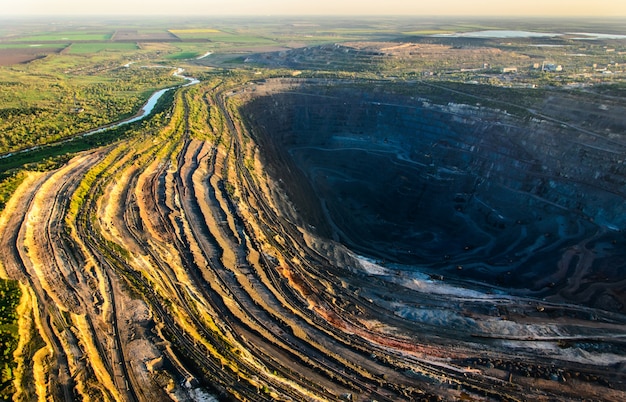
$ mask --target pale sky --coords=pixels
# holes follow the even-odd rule
[[[0,0],[2,15],[194,15],[213,15],[217,16],[230,15],[404,15],[501,16],[591,17],[602,16],[626,16],[626,0],[621,0]]]

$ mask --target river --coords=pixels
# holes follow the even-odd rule
[[[77,135],[84,137],[90,136],[110,129],[120,127],[146,118],[152,111],[161,97],[167,92],[173,89],[194,85],[199,83],[200,81],[192,77],[182,75],[185,69],[179,68],[172,75],[185,79],[187,83],[159,90],[153,93],[135,116],[116,122],[88,131]],[[0,159],[8,158],[16,154],[27,153],[38,149],[42,147],[42,145],[36,146],[2,155],[0,155]],[[46,146],[58,144],[70,141],[76,136],[73,136],[54,143],[46,144]]]
[[[86,132],[82,134],[83,137],[88,136],[105,131],[109,129],[118,127],[132,123],[143,119],[151,113],[160,98],[167,92],[176,88],[194,85],[200,82],[200,81],[192,77],[182,75],[185,69],[179,68],[172,75],[185,79],[188,82],[184,84],[162,89],[154,92],[142,107],[138,113],[133,117]]]

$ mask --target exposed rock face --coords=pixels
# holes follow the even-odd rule
[[[626,164],[625,122],[622,105],[599,105],[560,93],[547,99],[524,116],[515,116],[502,110],[451,103],[441,106],[421,97],[417,85],[413,96],[392,94],[379,88],[310,86],[281,88],[253,98],[242,108],[269,166],[304,219],[322,235],[332,236],[359,253],[390,262],[418,264],[440,274],[460,273],[466,278],[529,291],[540,296],[559,294],[565,298],[613,310],[624,309],[626,242],[622,231],[626,226]]]

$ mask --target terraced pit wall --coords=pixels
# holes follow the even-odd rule
[[[419,94],[427,87],[418,83],[399,86],[390,83],[328,85],[324,82],[274,81],[261,83],[242,109],[270,173],[280,184],[308,226],[322,236],[338,240],[357,252],[380,260],[418,266],[442,275],[482,281],[499,286],[527,289],[530,294],[542,296],[560,295],[566,299],[622,312],[625,304],[624,245],[626,178],[625,105],[557,90],[528,108],[515,108],[516,115],[506,112],[507,103],[500,109],[453,103],[458,94],[442,91],[436,102]],[[592,262],[580,264],[584,249],[595,254]]]

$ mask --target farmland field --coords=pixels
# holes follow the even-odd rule
[[[0,43],[0,49],[58,49],[62,49],[67,47],[68,43],[47,43],[43,44],[39,43],[40,44],[34,43],[22,43],[18,44],[12,43]]]
[[[271,44],[275,43],[275,41],[266,38],[248,34],[230,33],[221,31],[223,32],[207,33],[203,34],[203,39],[209,40],[213,42],[219,42],[235,44],[237,43],[248,44],[256,44],[260,45]]]
[[[72,44],[69,48],[69,53],[74,54],[81,54],[94,53],[104,51],[128,51],[137,49],[137,45],[134,43],[76,43]]]
[[[13,41],[33,42],[40,41],[44,41],[48,42],[53,41],[101,41],[110,40],[114,32],[107,31],[105,32],[96,32],[92,31],[84,32],[66,31],[64,32],[58,32],[44,33],[27,36],[20,36],[12,38]]]
[[[65,47],[65,45],[59,45],[58,47],[46,45],[39,47],[25,47],[21,45],[14,47],[7,45],[0,45],[0,66],[7,66],[15,64],[26,63],[36,59],[44,57],[50,54],[57,53]]]
[[[216,29],[208,28],[191,28],[189,29],[170,29],[169,32],[174,35],[182,39],[209,39],[213,35],[218,34],[222,31]]]
[[[205,41],[199,42],[182,42],[170,43],[166,50],[168,54],[164,57],[169,60],[175,60],[194,59],[204,54],[209,51],[214,51],[217,46],[213,43],[209,43]]]
[[[166,30],[149,30],[119,29],[114,34],[111,39],[114,41],[168,41],[177,40],[176,36],[172,34]]]

